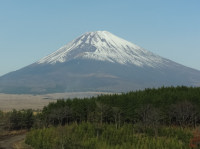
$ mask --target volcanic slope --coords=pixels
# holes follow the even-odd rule
[[[82,92],[88,91],[121,92],[152,87],[185,85],[188,86],[200,86],[200,71],[187,67],[159,56],[136,45],[112,34],[106,31],[97,31],[95,32],[90,32],[86,33],[62,47],[53,53],[30,65],[14,72],[12,72],[0,77],[0,92],[5,93],[31,93],[35,94],[42,93],[69,92],[79,91]]]

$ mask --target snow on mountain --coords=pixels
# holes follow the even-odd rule
[[[43,58],[37,62],[15,71],[0,77],[0,93],[14,93],[25,94],[23,93],[39,94],[63,92],[85,92],[89,91],[106,92],[124,92],[152,87],[171,86],[183,85],[190,86],[200,86],[200,71],[189,68],[177,63],[154,54],[138,46],[116,36],[106,31],[99,31],[95,32],[84,33],[83,35],[67,44],[48,56]]]
[[[53,53],[43,58],[37,62],[37,64],[41,64],[45,63],[50,64],[61,63],[76,59],[91,59],[101,61],[106,61],[114,63],[117,63],[125,65],[127,64],[131,64],[142,67],[143,66],[158,67],[166,64],[167,60],[144,49],[134,44],[116,36],[106,31],[97,31],[95,32],[89,32],[84,34],[78,38],[72,41],[66,45],[62,47]]]

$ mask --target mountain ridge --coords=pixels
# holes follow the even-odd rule
[[[112,92],[124,92],[141,89],[154,87],[183,85],[188,86],[200,86],[200,71],[187,67],[157,55],[112,34],[106,31],[98,31],[96,32],[89,32],[82,35],[49,55],[30,65],[23,68],[0,77],[0,93],[24,93],[39,94],[63,92],[76,92],[89,91]]]

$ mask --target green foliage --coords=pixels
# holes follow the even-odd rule
[[[34,118],[33,111],[30,109],[26,110],[22,110],[18,111],[14,109],[13,111],[9,112],[4,112],[6,113],[1,112],[0,115],[0,123],[1,127],[3,127],[5,129],[12,130],[29,129],[33,126],[34,122]]]
[[[32,126],[34,122],[34,120],[33,111],[29,109],[30,110],[20,110],[22,111],[13,110],[13,111],[8,114],[10,114],[9,118],[9,122],[10,124],[9,129],[15,129],[13,130],[24,129],[30,129]]]
[[[41,119],[45,127],[52,125],[56,126],[68,124],[76,122],[77,123],[85,122],[100,123],[113,123],[118,127],[125,122],[128,123],[140,123],[147,126],[149,125],[156,126],[160,124],[182,126],[180,127],[196,126],[200,121],[199,113],[200,111],[200,88],[186,87],[182,86],[180,87],[172,87],[153,89],[146,89],[143,91],[138,91],[126,93],[110,95],[102,95],[95,98],[76,99],[59,100],[55,103],[51,103],[43,109]]]
[[[132,149],[130,148],[139,149],[154,148],[165,149],[185,149],[189,148],[189,141],[192,136],[191,130],[187,128],[194,128],[200,124],[200,88],[178,86],[180,87],[164,87],[156,89],[146,89],[143,91],[138,91],[126,93],[110,95],[103,95],[96,97],[80,99],[62,99],[43,108],[43,110],[34,117],[32,110],[24,110],[18,111],[14,110],[7,113],[0,112],[0,128],[6,128],[11,130],[26,129],[33,129],[27,134],[26,143],[31,145],[36,149],[61,149],[65,148],[70,149],[108,149]]]
[[[50,149],[57,148],[94,149],[128,149],[132,148],[137,149],[155,148],[164,149],[185,149],[189,148],[189,141],[192,136],[191,130],[186,128],[196,127],[200,122],[199,112],[200,108],[200,88],[186,87],[182,86],[180,87],[172,87],[153,89],[145,89],[144,91],[140,91],[111,95],[103,95],[96,97],[81,99],[75,99],[59,100],[55,103],[50,103],[48,106],[44,107],[42,113],[37,116],[35,122],[35,128],[44,128],[42,129],[34,129],[26,136],[26,142],[37,149],[49,148]]]
[[[4,129],[5,123],[5,119],[4,114],[1,110],[0,113],[0,132]]]
[[[188,129],[184,129],[173,127],[160,127],[159,130],[158,136],[152,135],[151,136],[147,133],[138,133],[137,129],[134,125],[128,124],[123,125],[120,129],[116,129],[115,125],[109,124],[104,124],[100,127],[94,124],[88,123],[82,123],[79,125],[75,124],[67,125],[63,127],[59,126],[60,127],[55,127],[44,129],[32,129],[27,135],[26,139],[26,143],[30,145],[36,149],[47,149],[45,148],[51,149],[55,148],[60,149],[74,149],[78,148],[83,149],[126,149],[132,149],[130,148],[137,149],[148,149],[152,148],[153,149],[157,148],[162,149],[189,149],[189,140],[192,135],[192,131]],[[97,134],[100,128],[101,133]]]

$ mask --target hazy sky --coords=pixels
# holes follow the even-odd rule
[[[84,33],[89,31],[104,30],[108,31],[118,36],[136,44],[146,49],[159,55],[185,65],[200,70],[200,0],[0,0],[0,75],[19,69],[32,63],[53,52],[70,41]]]

